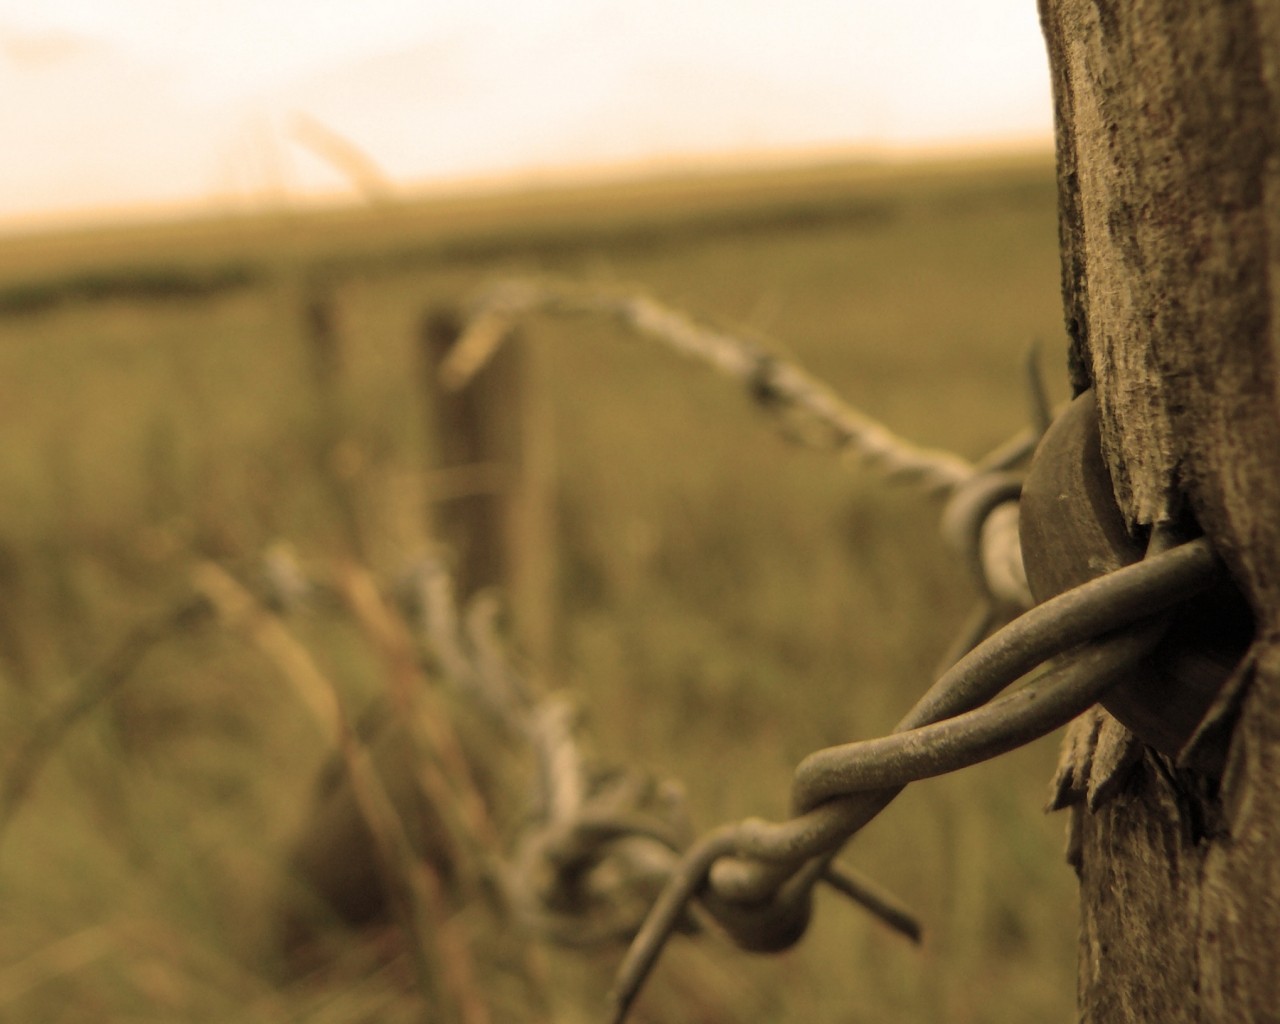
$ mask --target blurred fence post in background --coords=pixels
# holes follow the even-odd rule
[[[553,555],[554,497],[552,429],[540,358],[518,333],[461,373],[453,356],[464,332],[465,319],[455,307],[437,307],[424,312],[420,334],[423,383],[428,410],[428,450],[433,456],[427,486],[428,533],[453,551],[456,591],[463,601],[485,587],[501,586],[512,613],[516,639],[537,665],[546,667],[552,654],[555,609]]]
[[[304,288],[302,318],[317,403],[317,422],[315,434],[317,467],[337,513],[348,554],[363,562],[367,554],[360,523],[355,480],[360,468],[360,451],[350,434],[349,419],[343,394],[343,381],[346,371],[346,360],[340,312],[331,280],[311,280]]]

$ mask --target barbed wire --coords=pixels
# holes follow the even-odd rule
[[[440,384],[448,390],[465,387],[525,318],[536,314],[600,316],[713,369],[744,387],[760,406],[780,415],[790,438],[800,437],[853,457],[856,463],[944,500],[940,533],[973,577],[980,603],[948,651],[941,679],[888,737],[817,752],[796,771],[793,817],[782,824],[751,820],[717,829],[689,848],[668,881],[618,973],[614,1019],[621,1021],[673,929],[689,919],[694,906],[709,914],[742,948],[764,951],[786,948],[807,928],[813,887],[825,881],[903,933],[918,940],[920,924],[895,898],[833,862],[841,847],[912,781],[992,757],[1058,727],[1088,707],[1153,647],[1163,630],[1156,625],[1075,655],[1009,696],[994,701],[995,695],[1048,659],[1128,622],[1149,616],[1203,585],[1214,557],[1200,547],[1189,548],[1163,583],[1168,557],[1136,571],[1138,583],[1130,594],[1127,574],[1059,598],[1036,610],[1023,562],[1020,533],[1021,466],[1053,419],[1034,349],[1028,364],[1032,425],[978,461],[911,443],[843,399],[795,363],[749,341],[705,325],[643,294],[541,280],[513,280],[493,285],[478,296],[464,332],[440,366]],[[1189,566],[1190,576],[1178,583],[1177,565]],[[983,643],[993,628],[1012,619],[1012,623]],[[1155,581],[1156,593],[1144,588],[1143,578]]]
[[[94,705],[118,690],[152,646],[210,617],[242,635],[277,664],[337,749],[424,986],[440,988],[429,953],[442,965],[443,984],[461,1018],[479,1024],[487,1019],[464,943],[444,925],[442,881],[423,864],[357,730],[348,723],[340,700],[284,621],[307,608],[336,609],[354,617],[385,658],[417,764],[412,781],[438,810],[449,849],[497,885],[504,906],[531,933],[568,946],[631,940],[612,995],[613,1021],[623,1021],[672,933],[713,921],[744,949],[766,951],[788,948],[807,928],[815,886],[826,883],[908,938],[920,939],[920,923],[898,898],[834,860],[851,838],[885,808],[907,784],[993,757],[1057,728],[1095,703],[1162,640],[1167,612],[1218,579],[1221,565],[1204,539],[1174,546],[1167,530],[1154,531],[1147,558],[1034,606],[1019,544],[1020,465],[1045,429],[1049,406],[1033,384],[1034,425],[978,461],[910,443],[849,404],[799,366],[748,341],[708,327],[644,295],[542,281],[508,281],[484,291],[439,373],[445,388],[465,388],[525,317],[538,313],[606,316],[742,384],[761,406],[805,424],[805,435],[925,494],[945,498],[940,531],[974,578],[981,604],[948,653],[948,666],[888,736],[821,749],[803,760],[794,773],[790,818],[779,822],[750,819],[716,828],[697,840],[677,783],[594,765],[582,747],[580,710],[566,693],[542,690],[515,664],[502,637],[499,600],[484,592],[460,607],[443,558],[423,555],[384,591],[364,571],[348,565],[334,581],[306,571],[291,548],[277,544],[266,551],[255,591],[210,562],[196,567],[194,596],[130,635],[62,711],[50,718],[15,759],[0,795],[0,837],[58,739]],[[441,706],[415,712],[429,678],[455,692],[533,760],[523,819],[512,834],[498,834]],[[1039,672],[1019,688],[1001,697],[1015,681]]]
[[[793,783],[793,818],[776,824],[755,818],[716,829],[690,848],[656,904],[619,970],[612,1000],[612,1021],[623,1021],[675,926],[695,899],[744,949],[773,950],[788,947],[803,930],[814,884],[827,873],[831,859],[909,783],[997,756],[1057,728],[1090,707],[1157,645],[1168,623],[1159,616],[1213,585],[1222,566],[1203,538],[1163,552],[1159,538],[1148,559],[1082,585],[1031,609],[966,655],[928,690],[889,736],[821,750],[802,761]],[[1063,660],[1007,697],[993,699],[1013,682],[1055,656]]]
[[[633,333],[711,368],[745,388],[758,404],[781,417],[790,438],[802,437],[843,454],[895,481],[912,484],[926,495],[946,498],[942,534],[971,570],[989,610],[982,620],[987,627],[1033,604],[1022,563],[1018,528],[1018,479],[1008,471],[1029,457],[1051,416],[1038,365],[1038,348],[1034,347],[1027,365],[1033,424],[974,463],[950,451],[917,445],[851,404],[797,363],[752,341],[708,326],[638,290],[587,286],[571,282],[528,278],[500,280],[481,290],[472,301],[463,332],[438,368],[439,385],[452,392],[466,387],[511,336],[523,320],[536,314],[592,316],[613,320]]]
[[[352,788],[394,909],[398,908],[420,976],[431,975],[429,948],[469,976],[450,937],[437,934],[443,896],[410,840],[402,808],[392,796],[373,757],[377,729],[431,722],[434,733],[411,744],[422,763],[411,766],[414,784],[438,813],[459,866],[486,872],[521,925],[539,937],[570,946],[630,940],[693,837],[682,788],[673,780],[656,781],[641,772],[595,764],[582,747],[582,713],[568,693],[541,690],[512,662],[500,629],[501,602],[494,592],[482,592],[460,607],[443,557],[432,553],[418,558],[386,589],[398,609],[375,612],[383,621],[363,624],[385,641],[396,629],[393,613],[407,624],[431,676],[414,682],[413,704],[420,704],[428,687],[445,687],[496,729],[500,745],[522,751],[535,766],[515,795],[526,810],[514,833],[494,833],[486,809],[465,810],[481,793],[450,730],[448,708],[396,707],[372,733],[352,722],[335,688],[287,622],[308,613],[354,614],[351,579],[363,574],[347,565],[335,576],[307,570],[290,544],[268,546],[250,585],[210,561],[194,566],[192,592],[131,630],[76,686],[61,706],[36,723],[9,761],[0,789],[0,843],[46,764],[71,729],[135,678],[144,659],[159,646],[212,623],[243,637],[277,667],[316,725],[337,751],[337,770]],[[471,1006],[470,982],[454,982],[459,1007]],[[494,757],[472,751],[495,770]],[[364,595],[365,605],[382,601],[378,595]]]
[[[753,342],[696,322],[693,318],[638,291],[593,287],[544,279],[515,279],[498,282],[481,291],[473,301],[465,332],[440,369],[440,381],[447,389],[461,389],[485,365],[522,319],[535,314],[592,315],[614,320],[636,335],[653,340],[738,382],[761,405],[788,416],[790,426],[803,425],[810,437],[823,437],[828,445],[895,480],[912,483],[927,493],[946,494],[973,476],[978,467],[952,452],[914,444],[847,402],[794,361],[785,359]]]
[[[520,319],[535,313],[604,315],[743,384],[759,403],[806,425],[805,437],[824,437],[830,448],[854,455],[860,463],[946,499],[940,526],[943,537],[966,565],[978,588],[981,602],[947,655],[956,661],[887,737],[821,750],[805,759],[795,773],[792,818],[775,824],[754,818],[714,830],[687,850],[624,959],[613,994],[613,1021],[623,1020],[673,930],[698,906],[746,950],[786,949],[806,930],[814,886],[823,879],[854,896],[833,862],[842,847],[910,782],[988,759],[1047,733],[1078,716],[1129,673],[1161,641],[1168,620],[1154,617],[1210,586],[1221,567],[1204,540],[1165,552],[1172,542],[1167,529],[1153,531],[1148,560],[1069,591],[1035,608],[1022,557],[1020,531],[1021,475],[1012,471],[1035,448],[1052,417],[1033,356],[1031,364],[1032,426],[978,462],[908,442],[844,401],[798,366],[754,344],[702,325],[643,295],[543,282],[511,281],[490,288],[477,302],[469,326],[441,367],[441,383],[450,389],[465,386],[510,334]],[[996,695],[1052,658],[1054,665],[1004,698]],[[994,625],[1013,620],[985,641]],[[919,926],[905,913],[908,934]]]
[[[909,783],[995,756],[1058,727],[1091,705],[1153,648],[1163,634],[1162,614],[1214,583],[1222,567],[1203,538],[1165,550],[1170,538],[1157,530],[1147,559],[1074,588],[1029,610],[961,658],[917,702],[890,736],[819,750],[799,764],[793,786],[793,818],[775,823],[752,819],[718,828],[693,844],[679,786],[624,773],[593,773],[579,743],[576,707],[563,693],[541,693],[511,664],[499,632],[497,597],[483,593],[460,611],[441,558],[420,558],[392,590],[441,677],[531,751],[538,767],[529,800],[531,814],[495,870],[505,901],[527,930],[563,945],[591,945],[634,937],[613,993],[613,1020],[623,1020],[672,932],[698,929],[695,907],[715,920],[743,949],[784,949],[804,933],[814,885],[825,881],[897,930],[918,940],[920,924],[898,899],[832,860],[842,847]],[[196,594],[131,633],[67,706],[34,732],[6,778],[3,823],[8,823],[57,736],[125,682],[149,649],[212,615],[247,636],[280,667],[323,730],[335,737],[387,872],[397,880],[420,972],[431,972],[426,946],[434,946],[463,1019],[484,1020],[469,962],[442,924],[440,885],[414,855],[395,806],[328,683],[273,610],[339,607],[343,588],[306,573],[290,550],[276,545],[267,552],[257,597],[210,562],[196,568]],[[1059,664],[1006,697],[995,699],[1008,685],[1062,652],[1073,652]],[[435,802],[461,795],[455,786],[427,790]]]
[[[691,837],[682,788],[670,780],[660,783],[638,773],[594,769],[580,744],[580,711],[567,693],[541,691],[512,664],[497,626],[501,603],[491,591],[478,594],[461,613],[443,559],[424,555],[403,581],[418,598],[417,619],[426,648],[444,669],[444,678],[495,720],[505,732],[532,754],[537,769],[531,792],[524,794],[531,813],[498,873],[506,898],[526,927],[547,939],[575,945],[630,938]]]

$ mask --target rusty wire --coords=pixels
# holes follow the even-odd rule
[[[1201,542],[1166,556],[1164,534],[1156,532],[1147,562],[1033,609],[1020,544],[1020,466],[1036,447],[1052,416],[1034,349],[1028,362],[1032,426],[977,461],[910,443],[844,401],[798,366],[748,341],[702,325],[642,294],[542,281],[507,281],[482,293],[469,325],[440,370],[445,387],[461,388],[503,342],[519,319],[537,313],[598,315],[613,319],[637,335],[658,341],[742,384],[763,407],[782,415],[790,437],[798,434],[945,500],[941,532],[975,581],[981,601],[947,655],[955,663],[887,738],[818,751],[799,766],[794,784],[793,819],[778,824],[752,820],[715,830],[688,850],[667,884],[620,970],[614,1007],[620,1020],[673,928],[689,919],[693,904],[708,912],[744,949],[775,950],[793,943],[807,927],[813,887],[824,880],[905,934],[918,938],[918,924],[896,900],[832,862],[845,842],[889,803],[904,784],[997,755],[1062,725],[1092,704],[1158,642],[1163,627],[1152,623],[1096,646],[1084,646],[1024,688],[996,701],[996,694],[1043,662],[1179,602],[1216,571],[1214,557]],[[994,626],[1015,621],[984,642]]]
[[[482,592],[461,608],[441,558],[426,556],[413,563],[392,588],[439,680],[490,721],[504,741],[528,755],[535,767],[523,794],[528,810],[503,850],[491,849],[490,863],[471,865],[489,874],[522,924],[536,935],[568,946],[627,941],[636,933],[651,903],[676,867],[693,834],[683,807],[683,791],[674,781],[656,782],[636,772],[603,771],[583,750],[579,707],[566,693],[542,691],[511,662],[497,622],[501,605],[495,594]],[[304,567],[293,547],[279,542],[266,548],[252,591],[209,562],[199,566],[196,590],[164,613],[135,627],[57,711],[36,724],[0,779],[0,840],[31,786],[67,731],[130,681],[146,654],[198,624],[215,618],[220,603],[240,609],[226,621],[251,618],[256,628],[274,629],[273,652],[302,678],[315,674],[307,652],[286,630],[283,618],[319,608],[343,611],[338,585]],[[305,680],[300,691],[322,725],[363,757],[364,753],[327,683]]]
[[[532,753],[536,767],[530,813],[519,837],[496,870],[501,889],[523,924],[545,938],[577,946],[633,937],[613,993],[614,1021],[622,1021],[674,930],[696,928],[699,915],[710,915],[743,949],[779,950],[796,942],[807,928],[815,885],[825,882],[904,935],[918,940],[920,924],[894,896],[834,860],[847,841],[884,809],[907,784],[997,756],[1063,725],[1097,701],[1157,645],[1166,627],[1162,614],[1214,582],[1220,565],[1205,540],[1167,549],[1168,535],[1156,531],[1146,559],[1033,607],[1018,544],[1019,476],[1011,471],[1031,452],[1048,419],[1047,403],[1033,385],[1034,425],[977,462],[909,443],[847,403],[803,369],[743,339],[709,328],[643,295],[520,280],[489,289],[439,373],[445,387],[462,388],[496,351],[521,317],[537,312],[605,315],[737,380],[763,405],[799,420],[833,449],[945,499],[941,531],[975,578],[984,602],[952,650],[955,661],[887,736],[818,750],[799,764],[793,780],[792,817],[779,823],[755,818],[719,827],[692,844],[677,789],[631,775],[604,777],[590,767],[579,743],[577,708],[565,695],[539,692],[510,662],[498,634],[496,599],[482,595],[460,611],[441,560],[424,558],[405,576],[401,588],[422,644],[443,677]],[[271,605],[285,613],[315,600],[325,589],[306,577],[287,548],[268,551],[263,571]],[[1056,664],[1005,697],[1001,692],[1054,657]],[[992,626],[1013,614],[1016,619],[983,641]]]
[[[947,494],[972,476],[978,467],[952,452],[915,445],[853,406],[793,361],[784,359],[756,343],[707,326],[642,293],[540,279],[517,279],[498,282],[477,295],[466,331],[440,367],[440,380],[449,389],[463,388],[497,350],[520,320],[537,313],[604,316],[621,324],[634,334],[660,342],[681,355],[702,363],[743,385],[757,402],[788,417],[789,427],[801,426],[813,437],[894,479],[911,482],[928,493]]]
[[[537,935],[567,946],[592,946],[604,941],[631,940],[638,932],[654,902],[678,870],[693,832],[683,810],[683,790],[670,781],[655,787],[649,779],[628,774],[601,777],[592,773],[579,743],[577,706],[563,693],[539,693],[509,665],[493,621],[497,605],[484,593],[471,601],[464,615],[458,612],[448,574],[437,558],[421,559],[407,577],[424,642],[444,669],[445,679],[495,716],[533,755],[538,769],[531,798],[532,814],[500,872],[505,895],[523,923]],[[889,926],[913,939],[919,939],[921,925],[896,896],[849,868],[827,866],[823,879]],[[687,915],[672,919],[671,928],[697,929],[695,920]]]
[[[987,627],[1030,607],[1032,602],[1022,563],[1018,531],[1018,481],[1010,471],[1029,457],[1048,421],[1049,407],[1034,347],[1027,362],[1033,425],[974,463],[952,452],[914,444],[842,398],[797,363],[752,341],[703,324],[641,292],[544,279],[508,279],[494,283],[475,296],[463,333],[438,368],[440,384],[449,391],[464,388],[504,343],[519,322],[535,314],[599,316],[620,323],[633,334],[657,342],[716,371],[743,386],[757,403],[776,415],[787,434],[850,456],[857,465],[873,468],[891,480],[914,484],[927,495],[945,497],[943,534],[973,573],[983,600],[990,606]]]
[[[799,937],[807,923],[812,886],[827,874],[834,854],[910,782],[957,769],[997,755],[1044,734],[1074,718],[1120,680],[1161,640],[1165,624],[1161,615],[1214,583],[1222,568],[1203,538],[1165,551],[1166,537],[1156,534],[1148,559],[1077,587],[1026,612],[966,655],[931,687],[887,737],[829,748],[809,756],[797,769],[793,792],[794,817],[780,824],[754,819],[716,829],[689,849],[631,947],[619,971],[613,995],[613,1021],[623,1020],[674,928],[696,899],[745,949],[782,949]],[[1061,662],[1017,691],[988,705],[1003,689],[1050,658],[1064,655]]]
[[[1020,550],[1018,501],[1021,489],[1021,477],[1006,469],[991,469],[978,472],[956,487],[945,505],[940,526],[943,538],[966,565],[983,599],[999,611],[1019,612],[1030,608],[1034,602],[1027,581]]]
[[[676,866],[692,834],[683,810],[683,790],[670,780],[661,784],[636,773],[603,772],[589,761],[581,743],[579,707],[566,693],[541,691],[510,662],[496,622],[500,607],[493,593],[481,593],[459,608],[450,575],[440,559],[429,555],[417,560],[399,587],[415,619],[425,650],[440,669],[444,681],[498,723],[504,733],[532,756],[536,769],[526,798],[530,811],[508,854],[498,857],[496,880],[521,923],[536,935],[563,945],[593,945],[607,941],[628,941],[637,931],[650,905]]]

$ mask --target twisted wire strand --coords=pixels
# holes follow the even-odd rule
[[[854,462],[882,473],[887,479],[913,484],[926,495],[948,498],[943,531],[972,570],[981,593],[1005,618],[1030,606],[1018,535],[1017,487],[1010,488],[1010,470],[1028,457],[1044,427],[1039,422],[973,463],[952,452],[913,444],[849,403],[799,365],[751,341],[710,327],[644,294],[541,279],[511,279],[496,283],[477,295],[463,333],[443,361],[438,372],[442,386],[455,390],[465,386],[497,351],[521,319],[537,313],[596,316],[614,320],[635,335],[654,340],[684,357],[706,365],[744,387],[755,401],[781,417],[787,434],[850,456]],[[1031,373],[1033,406],[1042,420],[1048,405],[1035,370]]]
[[[1034,608],[1021,557],[1018,506],[1020,479],[1009,472],[1033,450],[1051,415],[1034,359],[1030,366],[1034,425],[977,462],[910,443],[846,402],[800,367],[746,340],[712,329],[644,295],[527,279],[502,283],[481,295],[470,324],[440,370],[444,386],[459,388],[490,359],[520,318],[535,313],[604,316],[736,381],[761,405],[806,428],[804,435],[885,474],[947,498],[943,534],[966,560],[984,598],[983,613],[963,638],[963,647],[978,640],[993,623],[1023,610],[1024,614],[965,656],[939,679],[887,737],[820,750],[799,765],[793,784],[793,818],[780,824],[754,819],[718,828],[693,845],[672,872],[621,966],[614,996],[615,1020],[622,1020],[674,928],[688,919],[690,904],[696,900],[746,949],[784,949],[805,932],[814,884],[824,879],[906,933],[918,928],[908,913],[865,892],[832,864],[841,847],[912,781],[954,770],[1013,749],[1069,721],[1099,699],[1161,640],[1165,622],[1151,619],[1206,586],[1218,574],[1218,562],[1203,540],[1166,553],[1167,538],[1157,531],[1147,560]],[[1079,647],[1041,677],[1000,699],[996,695],[1042,662]]]
[[[478,293],[462,334],[438,368],[441,386],[452,391],[465,387],[509,337],[520,320],[533,314],[592,315],[615,320],[631,333],[654,340],[681,355],[705,365],[745,387],[755,401],[781,417],[786,434],[849,455],[857,464],[880,471],[887,479],[912,483],[926,495],[947,498],[943,532],[972,571],[984,601],[992,606],[992,621],[1003,620],[1032,605],[1022,561],[1018,529],[1017,485],[1010,488],[1011,470],[1028,457],[1043,430],[1049,407],[1033,354],[1029,371],[1035,424],[974,463],[950,452],[913,444],[845,401],[801,367],[751,341],[709,327],[641,293],[542,279],[507,279]]]
[[[894,733],[903,733],[970,711],[989,701],[1005,687],[1055,655],[1177,605],[1204,588],[1220,572],[1220,563],[1203,537],[1081,585],[1036,606],[974,648],[944,673],[895,726]],[[713,877],[715,889],[726,898],[748,903],[763,899],[776,887],[777,879],[759,871],[759,866],[729,862],[718,865]]]
[[[535,313],[599,315],[612,318],[637,335],[660,342],[681,355],[708,366],[742,384],[757,401],[823,432],[830,445],[893,479],[913,483],[927,493],[947,494],[974,475],[975,465],[952,452],[916,445],[856,408],[794,362],[786,360],[752,342],[698,323],[687,315],[642,294],[542,280],[510,280],[490,287],[478,297],[464,333],[442,365],[439,374],[448,387],[461,388],[491,357],[520,319]]]
[[[1165,626],[1156,617],[1212,585],[1222,567],[1204,538],[1164,551],[1164,538],[1156,537],[1148,559],[1077,587],[1030,610],[973,650],[939,679],[904,717],[891,736],[830,748],[809,756],[797,771],[792,798],[797,816],[781,824],[754,819],[717,828],[691,847],[637,936],[618,973],[612,1000],[614,1022],[622,1021],[675,926],[695,897],[747,948],[779,948],[804,929],[812,885],[826,874],[831,859],[847,840],[886,807],[907,783],[985,760],[1046,733],[1078,715],[1121,679],[1159,642]],[[1003,689],[1047,659],[1073,649],[1074,653],[1034,682],[984,708]],[[1147,625],[1116,633],[1143,621]]]
[[[1007,470],[990,469],[977,473],[954,489],[944,508],[940,528],[943,538],[965,563],[985,601],[997,609],[1027,610],[1034,604],[1021,558],[1019,501],[1022,477]]]
[[[649,904],[676,866],[689,837],[681,819],[681,794],[662,786],[656,800],[650,780],[632,773],[604,779],[592,768],[580,742],[580,714],[576,703],[561,692],[543,692],[509,660],[495,622],[499,610],[492,595],[478,594],[460,609],[450,576],[438,559],[428,555],[420,559],[407,575],[407,594],[418,607],[421,638],[451,683],[493,718],[514,741],[531,753],[535,763],[528,796],[531,813],[511,851],[495,865],[504,895],[521,922],[537,935],[564,945],[589,945],[630,939],[637,931]]]

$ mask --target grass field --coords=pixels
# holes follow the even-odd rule
[[[8,239],[0,244],[0,580],[0,743],[8,764],[30,731],[77,693],[128,630],[186,592],[196,560],[212,559],[248,580],[268,544],[287,539],[307,564],[328,565],[349,540],[316,439],[328,435],[334,405],[318,401],[300,305],[322,280],[342,312],[345,474],[372,571],[391,577],[424,545],[422,469],[430,464],[416,354],[419,317],[501,276],[534,273],[631,286],[796,358],[857,405],[911,439],[977,457],[1028,422],[1023,360],[1038,338],[1056,394],[1065,391],[1052,164],[1044,160],[829,167],[429,202],[388,210],[317,212]],[[682,780],[699,829],[749,815],[783,815],[792,768],[814,748],[885,732],[925,686],[971,598],[968,582],[937,536],[937,505],[822,453],[787,443],[751,403],[720,379],[603,324],[543,318],[527,325],[555,438],[555,634],[539,676],[579,695],[597,748],[611,760]],[[0,1021],[437,1021],[380,937],[350,935],[332,967],[300,981],[275,978],[267,924],[288,848],[329,745],[267,662],[225,630],[193,628],[151,653],[128,682],[66,732],[0,838]],[[1056,749],[1049,739],[991,764],[913,787],[855,841],[846,858],[911,902],[928,929],[918,950],[826,893],[808,936],[789,953],[755,958],[712,936],[674,942],[636,1014],[644,1021],[1009,1024],[1074,1019],[1075,883],[1062,857],[1063,822],[1041,814]],[[455,923],[471,940],[494,1021],[596,1021],[621,950],[537,951],[531,968],[465,907]],[[380,660],[351,628],[316,613],[296,631],[354,711],[385,684]],[[213,282],[199,294],[166,286],[177,275]]]

